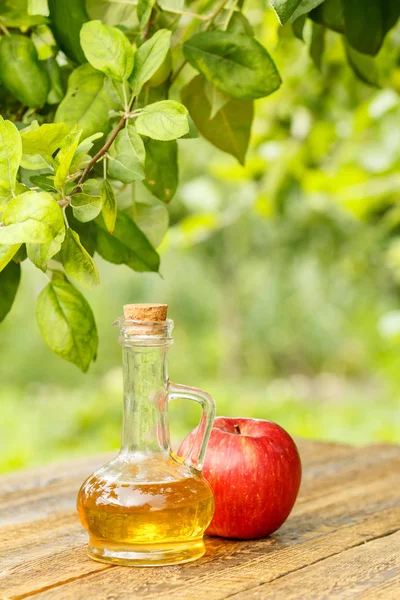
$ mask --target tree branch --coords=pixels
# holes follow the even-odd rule
[[[73,192],[74,193],[81,187],[88,177],[91,170],[99,159],[100,159],[104,156],[111,146],[120,131],[123,127],[125,123],[131,116],[127,113],[123,115],[123,116],[111,134],[109,138],[102,148],[98,151],[85,168],[78,182],[76,187]]]
[[[2,23],[0,23],[0,29],[5,35],[10,36],[11,34],[7,27]]]

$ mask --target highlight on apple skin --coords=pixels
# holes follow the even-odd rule
[[[217,417],[214,423],[203,468],[203,473],[213,489],[216,507],[213,519],[206,533],[210,535],[241,539],[254,539],[268,536],[278,529],[287,519],[294,505],[301,482],[301,460],[295,443],[288,433],[280,426],[272,422],[260,419]],[[196,429],[187,436],[178,451],[178,455],[183,456],[190,450],[195,435]]]

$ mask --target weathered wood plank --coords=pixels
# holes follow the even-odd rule
[[[46,527],[47,522],[51,523],[52,515],[60,516],[75,513],[75,495],[84,478],[106,461],[111,455],[105,455],[88,460],[75,461],[68,465],[58,468],[53,466],[47,471],[42,468],[31,472],[10,475],[0,478],[0,523],[3,539],[7,534],[3,527],[11,526],[12,536],[15,540],[14,530],[22,525],[19,531],[24,536],[29,535],[30,525],[39,519],[41,528]],[[307,461],[307,456],[318,455],[320,461],[324,460],[327,445],[330,449],[332,444],[317,444],[321,451],[315,452],[316,445],[306,441],[302,450],[303,461]],[[340,448],[340,455],[352,456],[355,450],[350,447]],[[308,472],[304,476],[303,492],[307,488],[309,476]]]
[[[229,560],[223,557],[206,565],[202,562],[173,567],[146,569],[114,567],[104,572],[93,574],[38,593],[35,597],[45,600],[85,600],[90,597],[99,600],[109,600],[114,595],[117,600],[129,600],[133,598],[186,600],[207,597],[208,600],[220,600],[243,593],[239,598],[251,598],[252,588],[260,590],[260,584],[268,582],[267,590],[273,581],[280,581],[289,573],[293,573],[293,579],[306,568],[330,556],[335,564],[338,555],[349,548],[357,547],[382,536],[399,526],[400,507],[387,513],[370,516],[358,523],[344,526],[337,531],[288,548],[271,540],[265,543],[264,552],[258,553],[253,545],[245,547]],[[313,590],[302,585],[297,591],[302,590],[301,598],[325,597],[308,595]],[[329,569],[325,574],[325,578],[329,578]],[[10,596],[10,598],[21,598],[21,596]],[[298,595],[293,597],[299,599]]]
[[[81,481],[104,463],[116,456],[118,450],[115,451],[53,464],[33,469],[5,474],[0,477],[0,503],[8,495],[14,493],[19,494],[31,490],[35,490],[55,484],[61,484],[66,481],[74,480]],[[342,445],[326,442],[318,442],[302,439],[297,442],[303,461],[311,467],[314,463],[321,464],[327,459],[332,462],[344,456],[363,454],[363,449],[347,445]],[[396,447],[386,446],[376,446],[379,454],[380,447],[386,453]]]
[[[208,541],[209,555],[197,563],[183,567],[173,567],[182,571],[179,577],[185,589],[188,584],[193,585],[192,579],[193,575],[216,574],[220,578],[219,570],[228,566],[227,574],[222,576],[224,589],[234,583],[234,591],[238,583],[232,578],[237,568],[239,581],[243,581],[243,568],[248,571],[247,559],[265,558],[266,553],[276,555],[278,561],[287,554],[287,549],[291,546],[308,544],[304,548],[313,547],[316,539],[317,560],[338,550],[333,543],[340,531],[339,549],[343,549],[361,540],[368,539],[368,535],[383,534],[390,532],[394,526],[400,522],[400,501],[394,478],[374,488],[364,490],[360,488],[357,503],[346,505],[346,517],[343,516],[343,503],[346,489],[337,500],[325,496],[326,504],[315,511],[311,505],[309,512],[294,517],[273,537],[266,540],[247,542],[231,542],[214,539]],[[0,582],[0,590],[21,594],[29,592],[34,581],[39,589],[87,573],[102,569],[105,565],[97,565],[83,556],[83,551],[78,553],[79,545],[71,545],[71,540],[66,539],[65,550],[57,553],[56,561],[53,554],[55,549],[50,542],[44,556],[39,555],[32,560],[32,552],[28,552],[22,568],[10,569],[4,588]],[[299,550],[301,560],[310,560],[310,550]],[[382,495],[386,500],[386,504],[390,507],[386,511],[382,510]],[[294,565],[297,554],[287,556],[287,560]],[[124,581],[131,577],[124,570]],[[257,582],[261,574],[256,570],[255,575]],[[378,512],[370,515],[376,505]],[[381,528],[376,531],[376,521]],[[347,529],[359,525],[359,529]],[[145,569],[145,577],[150,576]],[[211,582],[207,578],[206,587]],[[160,590],[152,590],[155,595]],[[81,535],[79,527],[76,534]],[[85,535],[82,531],[82,541]]]
[[[323,598],[337,598],[344,599],[353,598],[369,589],[370,595],[378,587],[383,585],[394,578],[398,578],[400,574],[400,530],[396,533],[374,540],[343,552],[338,556],[331,557],[316,564],[285,576],[267,585],[263,584],[255,589],[246,591],[232,596],[236,600],[252,599],[275,600],[298,600],[300,594],[308,600]],[[397,591],[399,597],[400,587]]]
[[[359,600],[398,600],[400,596],[400,574],[393,577],[389,576],[389,578],[367,590],[362,593],[358,596]]]
[[[85,476],[107,460],[108,456],[66,464],[61,476],[57,467],[37,470],[33,473],[7,476],[5,488],[0,485],[0,519],[4,524],[0,529],[2,543],[0,549],[0,597],[17,599],[33,595],[37,598],[92,598],[121,600],[134,597],[155,598],[197,598],[206,595],[209,600],[243,592],[243,581],[251,589],[263,582],[286,576],[287,571],[281,569],[281,564],[302,570],[315,562],[377,537],[391,533],[394,529],[393,517],[400,522],[400,448],[393,446],[358,448],[301,441],[300,445],[304,468],[304,476],[300,497],[291,517],[278,533],[270,539],[250,542],[233,542],[214,538],[207,541],[208,553],[201,561],[188,565],[151,569],[126,569],[93,562],[85,556],[86,535],[78,523],[75,513],[75,493]],[[264,572],[275,574],[272,579],[265,579]],[[377,590],[384,587],[380,581]]]
[[[395,461],[364,461],[364,468],[353,474],[353,464],[344,463],[342,471],[336,470],[333,476],[327,464],[327,476],[320,475],[318,479],[307,483],[307,475],[294,511],[288,523],[294,535],[298,536],[310,529],[310,521],[307,516],[309,512],[313,512],[312,527],[316,528],[325,522],[327,506],[331,504],[330,517],[336,525],[341,520],[349,521],[354,513],[362,516],[368,505],[370,511],[376,511],[380,505],[384,508],[388,507],[395,486],[387,492],[385,483],[389,481],[387,473],[395,474],[400,471],[400,459]],[[31,552],[35,552],[35,556],[42,555],[46,546],[51,549],[51,543],[57,543],[58,549],[62,549],[57,541],[76,544],[85,540],[85,533],[79,528],[75,512],[75,500],[76,486],[71,489],[52,489],[49,496],[43,497],[43,489],[39,494],[39,500],[29,496],[19,508],[28,511],[28,517],[33,510],[37,519],[20,524],[13,522],[11,526],[4,526],[0,529],[2,541],[0,552],[0,560],[10,566],[16,561],[29,558]],[[341,506],[344,488],[346,490],[346,501],[352,500],[351,506],[344,515]],[[5,518],[9,515],[13,517],[16,507],[10,507],[4,514]],[[366,506],[363,497],[368,490],[370,503]],[[305,518],[294,523],[293,518],[304,514]],[[351,475],[351,490],[344,483]],[[374,495],[374,491],[381,494],[382,498]],[[48,506],[53,507],[49,513]]]
[[[64,508],[71,509],[76,499],[73,492],[78,490],[80,485],[86,477],[112,457],[108,454],[82,461],[72,461],[68,468],[61,465],[58,470],[53,465],[48,473],[44,468],[35,470],[32,475],[29,471],[0,477],[0,526],[26,521],[56,513]]]
[[[22,493],[31,490],[37,490],[70,478],[83,477],[92,472],[93,468],[96,468],[117,454],[116,451],[76,459],[65,462],[60,462],[32,469],[19,471],[6,474],[0,477],[0,501],[9,494],[16,493]]]
[[[65,512],[74,510],[75,502],[75,495],[84,478],[105,462],[97,460],[84,464],[83,468],[73,469],[70,465],[68,473],[60,474],[58,478],[52,477],[46,479],[45,473],[41,470],[40,483],[36,489],[33,482],[38,480],[36,475],[33,479],[28,475],[25,479],[30,479],[32,486],[24,489],[23,493],[18,489],[7,493],[0,497],[0,526],[14,525],[26,521],[32,521],[36,519],[46,518],[53,513]],[[382,476],[393,469],[393,465],[382,463],[392,460],[400,464],[399,452],[397,448],[389,446],[379,452],[368,450],[363,454],[359,448],[343,447],[336,461],[332,456],[328,462],[324,443],[320,452],[319,444],[311,449],[309,441],[306,446],[308,452],[313,454],[313,462],[309,465],[306,458],[308,453],[302,450],[303,462],[307,467],[304,472],[301,494],[298,501],[302,502],[313,493],[320,495],[329,487],[335,486],[340,487],[345,479],[366,478],[372,481],[379,470]],[[17,481],[13,477],[13,485],[18,486]],[[0,489],[3,488],[0,478]]]
[[[106,462],[116,456],[118,449],[114,451],[52,464],[32,469],[19,471],[6,474],[0,477],[0,503],[8,495],[14,493],[20,494],[30,490],[37,490],[50,485],[62,483],[71,479],[80,481]],[[321,463],[327,456],[332,462],[336,458],[357,452],[357,448],[347,445],[341,445],[325,442],[318,442],[302,439],[297,442],[303,459],[310,465],[314,462]],[[386,449],[391,447],[385,445]]]

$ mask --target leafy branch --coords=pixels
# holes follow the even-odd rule
[[[118,134],[124,126],[129,118],[130,118],[130,114],[124,114],[112,132],[107,141],[104,145],[94,156],[90,161],[83,171],[80,177],[75,191],[78,191],[89,176],[91,170],[94,166],[108,151],[115,140]]]
[[[70,10],[70,2],[50,1],[32,4],[32,13],[21,3],[11,9],[9,1],[0,7],[0,69],[3,87],[7,93],[1,95],[0,142],[0,321],[9,313],[19,286],[22,262],[28,260],[52,278],[38,298],[37,319],[44,339],[52,350],[86,372],[96,355],[98,342],[94,318],[89,304],[76,286],[90,288],[100,283],[95,254],[116,265],[122,264],[135,271],[159,272],[160,258],[156,250],[168,227],[168,204],[173,198],[179,184],[178,149],[185,151],[185,138],[200,136],[244,164],[249,144],[256,100],[276,92],[282,80],[269,51],[258,41],[243,11],[243,0],[215,2],[206,15],[204,4],[197,11],[187,10],[168,0],[140,0],[121,28],[89,17],[85,0],[74,0],[74,10]],[[330,30],[343,38],[347,62],[357,76],[370,85],[379,85],[379,72],[374,58],[400,15],[398,0],[369,0],[370,11],[365,11],[362,0],[269,0],[281,23],[291,24],[296,38],[306,38],[312,60],[322,69],[325,31]],[[180,73],[188,62],[197,73],[192,79],[181,83]],[[182,102],[169,98],[172,84]],[[140,190],[134,201],[134,185]],[[94,168],[103,161],[103,169]],[[69,80],[65,90],[65,73]]]

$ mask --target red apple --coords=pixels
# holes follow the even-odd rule
[[[263,537],[273,533],[285,522],[296,500],[301,480],[301,462],[297,448],[293,440],[283,428],[272,422],[258,419],[217,417],[212,430],[204,464],[203,473],[214,491],[216,510],[206,534],[231,538],[252,539]],[[196,430],[193,430],[179,448],[178,454],[184,455],[193,442]]]

